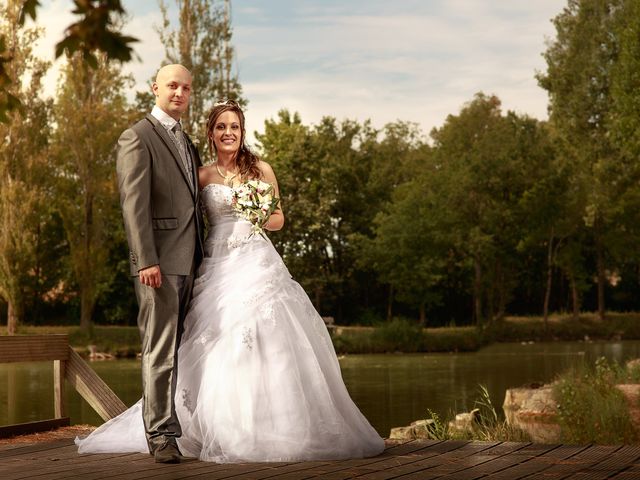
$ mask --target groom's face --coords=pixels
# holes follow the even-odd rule
[[[164,67],[159,71],[156,80],[153,85],[153,91],[156,97],[156,105],[175,119],[179,120],[182,114],[187,110],[189,102],[191,90],[191,75],[185,68],[178,65],[172,65]]]

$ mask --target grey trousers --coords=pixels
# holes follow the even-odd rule
[[[176,415],[174,402],[177,376],[177,351],[183,329],[183,323],[192,289],[194,276],[162,275],[162,286],[156,289],[141,284],[138,278],[134,279],[135,289],[139,307],[138,322],[142,346],[143,419],[150,451],[152,453],[167,441],[174,442],[177,437],[181,436],[181,428]]]

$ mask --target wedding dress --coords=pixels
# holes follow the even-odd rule
[[[336,355],[324,323],[300,285],[292,279],[282,260],[270,242],[259,235],[250,236],[251,224],[237,216],[231,205],[232,188],[219,184],[209,184],[202,191],[202,203],[211,227],[205,245],[205,256],[197,277],[178,353],[178,372],[176,396],[176,411],[183,431],[177,443],[183,455],[216,462],[294,461],[355,458],[377,455],[384,449],[384,442],[353,403],[344,385]],[[148,452],[140,401],[125,412],[104,424],[82,440],[76,439],[80,453],[119,452]]]

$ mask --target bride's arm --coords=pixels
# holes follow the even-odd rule
[[[272,213],[267,221],[264,225],[265,230],[276,231],[281,229],[284,224],[284,215],[281,206],[281,201],[279,201],[276,210]],[[280,195],[277,180],[274,172],[270,165],[263,161],[259,161],[258,166],[264,176],[262,180],[273,185],[274,187],[274,195],[280,199]]]

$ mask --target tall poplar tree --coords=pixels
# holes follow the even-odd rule
[[[105,56],[100,56],[97,68],[89,68],[78,54],[69,58],[62,72],[54,108],[54,119],[57,126],[54,137],[54,151],[56,198],[56,206],[62,219],[70,251],[70,262],[80,301],[80,326],[84,329],[91,328],[96,302],[116,273],[115,267],[107,262],[109,250],[122,225],[118,206],[115,161],[115,145],[120,134],[129,124],[128,106],[124,91],[133,82],[121,74],[119,65],[107,62]]]
[[[206,117],[210,108],[216,100],[225,99],[237,100],[242,105],[247,103],[242,97],[242,90],[237,74],[233,72],[233,67],[235,53],[232,45],[231,10],[230,0],[174,0],[178,11],[178,28],[172,28],[169,16],[169,6],[162,0],[158,0],[163,17],[163,25],[158,31],[162,43],[165,47],[166,64],[180,63],[190,70],[193,76],[192,93],[189,107],[182,119],[185,128],[198,142],[203,149],[206,144]]]
[[[0,295],[8,305],[8,334],[14,334],[18,324],[23,321],[25,314],[25,304],[28,287],[37,271],[38,246],[47,209],[46,202],[45,182],[47,177],[47,154],[49,131],[49,104],[40,99],[42,78],[49,65],[33,56],[32,48],[42,32],[35,29],[20,29],[19,19],[22,1],[10,0],[0,8],[0,32],[13,59],[8,65],[6,73],[11,81],[10,94],[20,101],[22,107],[10,113],[10,122],[0,126]]]
[[[550,120],[563,143],[566,160],[573,165],[571,183],[578,185],[577,190],[586,192],[581,210],[584,224],[593,243],[596,267],[598,315],[601,320],[605,318],[605,288],[607,281],[607,269],[615,266],[612,262],[620,245],[618,225],[616,218],[617,202],[620,197],[620,185],[616,183],[619,152],[612,140],[608,127],[613,102],[611,93],[612,71],[618,60],[621,41],[616,29],[616,24],[625,5],[625,0],[569,0],[567,6],[553,21],[556,28],[556,38],[548,47],[544,54],[547,64],[547,71],[539,76],[539,84],[548,91],[550,99]]]

